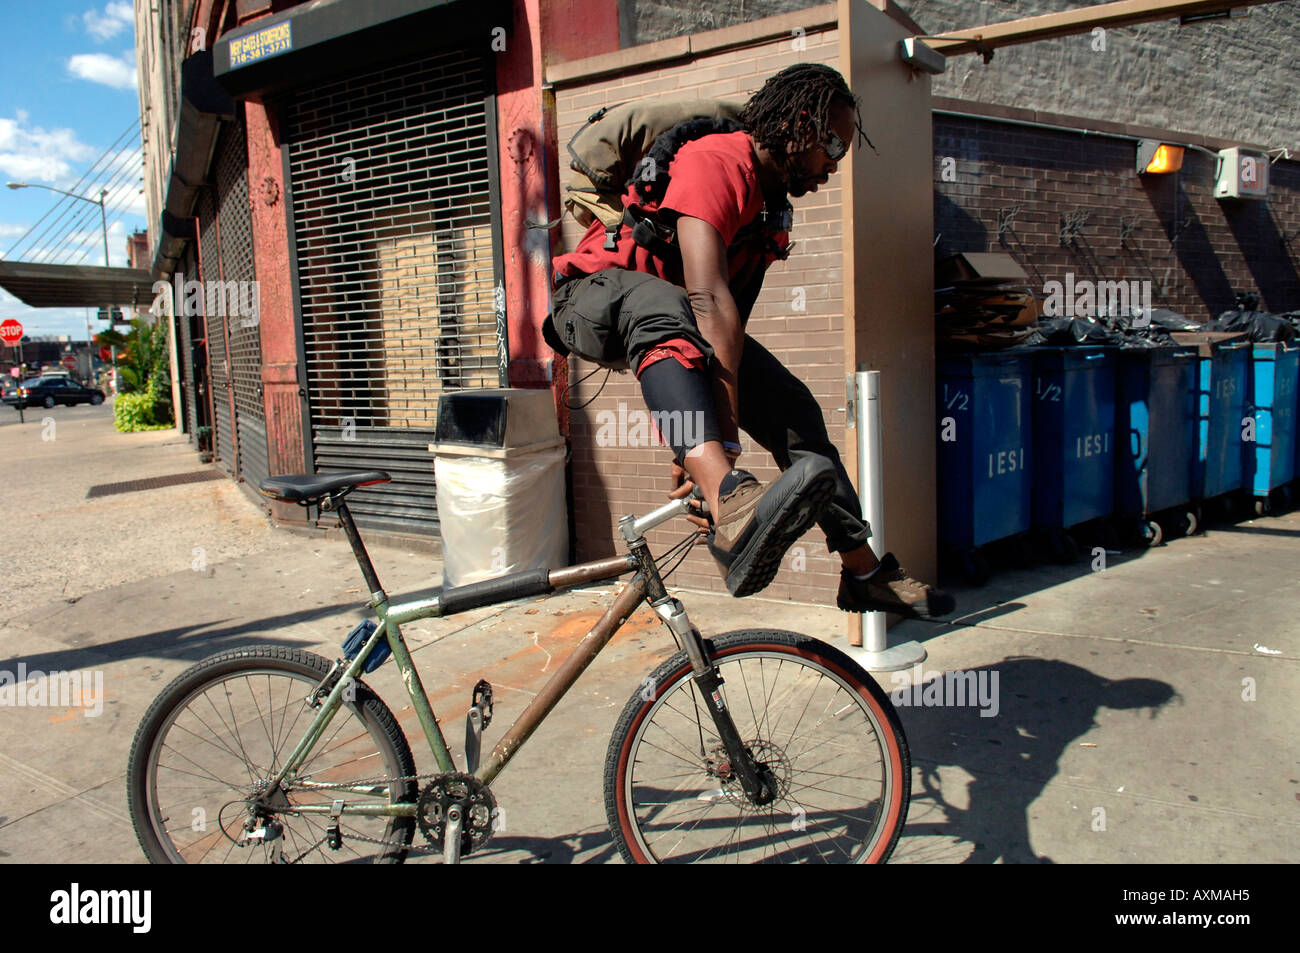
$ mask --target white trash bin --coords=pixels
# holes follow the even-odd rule
[[[456,392],[440,397],[437,442],[429,446],[435,457],[436,495],[444,557],[443,586],[460,586],[524,570],[560,568],[568,564],[568,522],[565,495],[565,441],[559,436],[551,392],[516,388]]]

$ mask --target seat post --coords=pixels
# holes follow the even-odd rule
[[[339,500],[336,504],[335,508],[372,597],[379,598],[383,591],[365,545],[345,501]]]

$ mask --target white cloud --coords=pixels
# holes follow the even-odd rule
[[[15,119],[0,118],[0,176],[8,180],[39,181],[61,187],[73,178],[73,164],[83,165],[97,156],[97,150],[79,140],[75,132],[69,129],[46,130],[38,126],[29,126],[26,113],[20,111]]]
[[[133,53],[119,59],[104,53],[76,54],[68,59],[67,68],[73,76],[119,89],[135,89],[137,85],[137,71]]]
[[[119,34],[125,29],[134,29],[134,18],[132,4],[127,2],[109,2],[102,12],[92,9],[83,13],[82,18],[87,33],[98,42],[106,42]]]

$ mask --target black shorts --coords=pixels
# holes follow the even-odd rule
[[[685,290],[654,275],[611,267],[594,274],[564,280],[553,294],[553,313],[543,325],[544,338],[552,348],[565,355],[571,353],[600,366],[621,370],[638,368],[646,353],[655,346],[675,338],[686,339],[710,359],[713,351],[698,329],[693,310]]]

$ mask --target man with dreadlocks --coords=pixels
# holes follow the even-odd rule
[[[863,133],[856,99],[838,72],[821,64],[799,64],[773,75],[744,107],[736,122],[702,119],[688,138],[680,125],[656,142],[652,157],[669,136],[677,136],[666,170],[667,185],[661,192],[632,180],[623,201],[627,211],[617,233],[595,220],[574,252],[554,259],[554,310],[542,329],[549,344],[562,354],[573,353],[607,367],[634,369],[655,420],[702,420],[703,428],[670,428],[663,436],[674,452],[675,499],[699,488],[713,521],[708,543],[733,595],[748,595],[770,584],[788,547],[816,521],[844,563],[837,603],[845,611],[885,611],[930,618],[953,611],[952,598],[908,577],[890,553],[878,561],[869,546],[870,530],[860,517],[860,504],[810,390],[744,330],[768,265],[787,256],[792,212],[787,196],[803,196],[826,183],[853,142]],[[783,475],[767,489],[736,464],[742,428],[773,455]]]

